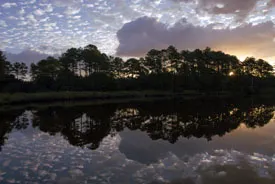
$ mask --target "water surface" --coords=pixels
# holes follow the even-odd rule
[[[159,184],[166,183],[201,184],[232,183],[241,184],[245,182],[270,184],[275,182],[275,136],[275,126],[273,118],[274,107],[272,102],[256,102],[252,99],[232,100],[203,99],[185,101],[179,100],[97,105],[66,107],[59,106],[36,109],[31,108],[0,113],[0,183],[118,183],[154,183]]]

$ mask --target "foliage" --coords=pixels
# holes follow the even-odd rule
[[[6,58],[2,51],[0,51],[0,80],[4,80],[3,79],[5,75],[6,69]]]
[[[10,70],[12,74],[17,78],[15,79],[25,79],[26,75],[28,71],[28,68],[26,64],[22,62],[21,63],[17,62],[14,63],[14,64],[9,67],[10,68],[11,66],[11,70]]]

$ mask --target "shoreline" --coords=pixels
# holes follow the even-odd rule
[[[106,103],[115,101],[116,103],[122,101],[136,101],[152,99],[152,100],[157,99],[177,98],[177,97],[185,99],[189,99],[203,97],[207,96],[214,97],[225,97],[232,96],[227,92],[208,94],[196,91],[184,91],[180,93],[176,93],[168,91],[115,91],[113,92],[52,92],[30,93],[0,93],[0,110],[7,106],[29,106],[44,105],[58,103],[64,103],[87,102],[91,104],[94,103],[98,104],[99,103]]]
[[[206,93],[197,91],[190,91],[184,91],[180,93],[177,93],[169,91],[126,91],[104,92],[58,92],[24,93],[16,93],[12,94],[8,93],[0,93],[0,112],[4,112],[9,111],[25,109],[31,110],[32,109],[41,109],[51,107],[63,107],[67,108],[77,106],[92,106],[109,104],[124,103],[133,103],[154,101],[169,100],[182,100],[207,99],[215,98],[216,99],[251,99],[272,100],[268,102],[275,102],[275,96],[268,93],[261,94],[257,95],[252,95],[248,96],[240,93],[239,94],[231,93],[227,91],[219,92],[210,92]]]
[[[37,103],[60,102],[72,101],[93,100],[101,100],[114,99],[137,98],[142,98],[161,97],[165,97],[188,96],[203,96],[203,94],[195,91],[187,91],[179,93],[175,93],[167,91],[122,91],[100,92],[80,92],[74,91],[70,92],[66,92],[49,92],[27,93],[0,93],[0,105],[12,105],[32,103]]]

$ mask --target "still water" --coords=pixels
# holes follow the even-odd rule
[[[71,183],[109,183],[122,184],[126,183],[173,184],[242,184],[246,182],[250,184],[268,184],[275,183],[275,123],[273,119],[274,105],[271,101],[264,102],[251,99],[233,100],[200,99],[187,101],[179,100],[128,103],[118,104],[92,105],[75,105],[71,107],[59,106],[35,109],[31,108],[4,112],[0,112],[0,183],[50,183],[64,184]]]

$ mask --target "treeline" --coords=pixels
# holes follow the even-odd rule
[[[69,49],[58,58],[51,57],[31,64],[30,69],[23,63],[17,63],[11,64],[0,50],[0,80],[1,84],[0,91],[5,92],[15,92],[60,91],[94,91],[129,90],[166,90],[179,92],[185,90],[220,91],[226,90],[237,91],[256,91],[261,88],[274,86],[273,67],[264,60],[251,57],[246,58],[242,63],[236,56],[223,53],[222,51],[215,51],[208,48],[202,50],[198,49],[191,51],[186,50],[178,51],[174,46],[170,46],[166,49],[160,50],[153,49],[148,52],[144,58],[131,58],[124,60],[119,57],[113,57],[100,52],[96,46],[92,45],[88,45],[83,48],[73,48]]]

